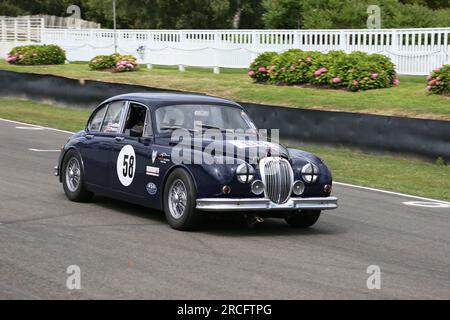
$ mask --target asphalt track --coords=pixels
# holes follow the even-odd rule
[[[263,299],[450,299],[450,204],[336,184],[334,192],[340,199],[340,209],[324,214],[316,225],[308,230],[296,230],[289,227],[281,220],[267,220],[255,230],[249,230],[243,222],[231,219],[210,219],[198,232],[179,232],[167,227],[162,213],[104,198],[95,198],[92,203],[82,204],[67,201],[61,186],[52,174],[59,147],[71,134],[47,129],[0,120],[0,299]],[[70,290],[66,288],[67,269],[71,264],[81,267],[81,290]],[[366,283],[368,276],[367,267],[375,264],[381,268],[381,289],[368,289]],[[436,208],[404,205],[411,201],[425,201]]]

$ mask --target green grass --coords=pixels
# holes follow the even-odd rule
[[[410,159],[405,159],[389,156],[375,156],[344,149],[303,146],[297,146],[300,148],[316,154],[324,160],[333,172],[334,180],[338,181],[366,186],[386,189],[399,192],[445,200],[450,200],[450,167],[437,165],[423,161]],[[29,123],[53,127],[73,131],[77,131],[83,129],[88,118],[90,112],[78,109],[53,106],[28,101],[11,99],[0,99],[0,117]]]
[[[186,72],[180,72],[174,67],[160,67],[149,70],[144,67],[139,71],[131,73],[113,73],[94,71],[89,70],[86,63],[76,63],[54,66],[16,66],[7,64],[4,60],[0,60],[0,69],[15,71],[58,75],[77,79],[96,80],[143,85],[162,88],[204,93],[244,102],[250,102],[295,107],[387,115],[391,115],[433,119],[450,120],[450,98],[445,96],[429,95],[426,90],[426,81],[424,76],[400,76],[401,83],[398,87],[354,93],[341,90],[328,90],[290,86],[281,86],[254,84],[246,74],[246,70],[240,69],[236,70],[224,69],[220,75],[213,74],[211,69],[193,68],[188,68]]]
[[[57,107],[45,104],[38,103],[26,100],[22,100],[2,98],[0,100],[0,118],[12,120],[66,130],[73,131],[78,131],[84,128],[91,111],[82,110],[73,108]]]
[[[333,179],[337,181],[364,186],[383,189],[420,196],[444,200],[450,200],[450,166],[440,165],[414,159],[385,156],[368,155],[361,152],[345,149],[326,148],[318,147],[300,146],[300,148],[313,153],[322,158],[331,169],[333,174]]]

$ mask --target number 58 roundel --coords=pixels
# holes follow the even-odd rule
[[[117,162],[117,174],[121,184],[125,186],[129,186],[133,182],[136,164],[136,160],[134,148],[130,145],[125,145],[121,150],[118,157]]]

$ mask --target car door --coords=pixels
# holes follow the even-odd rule
[[[111,160],[110,183],[114,191],[119,198],[136,202],[148,204],[152,205],[152,199],[156,202],[156,197],[157,188],[156,184],[149,184],[147,170],[152,158],[152,149],[153,137],[151,127],[151,115],[146,105],[133,102],[129,102],[126,113],[125,122],[121,134],[117,136],[113,144]],[[142,131],[140,135],[135,132],[131,132],[134,126],[130,122],[139,122],[138,129],[142,124]],[[140,120],[133,119],[137,109],[138,111]]]
[[[110,159],[113,145],[117,132],[120,132],[123,121],[123,115],[125,110],[126,102],[122,101],[117,101],[101,106],[95,111],[91,117],[86,130],[83,143],[80,144],[80,153],[82,157],[85,173],[86,183],[97,189],[110,189],[109,184]]]

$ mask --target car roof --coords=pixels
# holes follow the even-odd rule
[[[228,105],[236,107],[243,109],[240,105],[235,102],[228,100],[220,98],[197,94],[173,93],[156,92],[154,93],[134,93],[124,94],[112,97],[104,101],[102,104],[111,102],[119,100],[127,100],[142,103],[153,109],[157,108],[161,106],[173,105],[186,104],[209,104]]]

